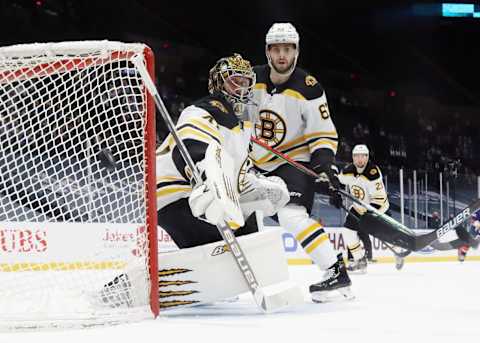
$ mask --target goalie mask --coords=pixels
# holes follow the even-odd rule
[[[295,46],[296,52],[293,62],[289,69],[281,73],[285,75],[290,75],[295,69],[299,54],[299,42],[300,38],[298,33],[295,28],[291,23],[274,23],[268,31],[266,35],[265,42],[265,51],[269,66],[273,69],[277,70],[273,65],[270,55],[269,50],[270,46],[274,44],[292,44]]]
[[[242,115],[245,110],[245,105],[249,103],[253,93],[253,89],[256,81],[256,77],[252,67],[249,61],[245,59],[244,60],[240,54],[235,54],[232,56],[222,58],[210,69],[209,76],[208,89],[210,94],[218,93],[223,95],[232,105],[236,115]]]

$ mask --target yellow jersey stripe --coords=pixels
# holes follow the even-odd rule
[[[297,149],[288,152],[288,157],[292,158],[298,155],[303,154],[307,154],[309,153],[309,149],[308,146],[304,146],[306,147],[301,147]],[[253,161],[258,165],[264,165],[275,164],[280,162],[285,163],[282,159],[278,158],[275,158],[274,160],[266,162],[261,161],[263,160]]]
[[[184,181],[186,180],[182,177],[178,176],[170,176],[166,175],[168,176],[163,176],[157,177],[157,183],[164,181],[164,182],[173,181]]]
[[[178,135],[182,140],[187,138],[191,138],[199,140],[204,142],[208,144],[212,141],[212,137],[209,136],[198,130],[196,130],[190,127],[185,127],[187,128],[183,128],[178,131]],[[174,142],[173,139],[172,137],[172,141]]]
[[[297,155],[301,153],[305,153],[309,152],[309,150],[308,146],[304,146],[302,147],[296,148],[292,150],[285,154],[289,156],[287,157],[292,157]],[[255,161],[256,164],[261,164],[276,163],[278,159],[278,158],[275,159],[271,161],[268,161],[270,158],[272,154],[265,156],[260,159]]]
[[[300,93],[299,92],[292,89],[285,89],[281,94],[295,98],[301,100],[305,100],[306,98]]]
[[[186,122],[189,123],[190,123],[194,125],[194,126],[198,126],[204,130],[208,132],[218,139],[220,141],[222,140],[218,130],[217,130],[206,123],[203,123],[199,120],[195,118],[192,118]]]
[[[299,233],[296,237],[297,241],[299,241],[300,242],[314,231],[319,228],[321,228],[321,226],[319,223],[315,222]]]
[[[328,240],[328,234],[324,233],[318,237],[318,238],[313,241],[313,243],[308,246],[305,250],[307,254],[309,254],[319,246],[319,245]]]
[[[310,146],[312,150],[318,147],[324,146],[327,145],[331,146],[336,152],[338,145],[339,144],[335,141],[333,141],[326,139],[321,139],[312,144]]]
[[[307,140],[318,137],[322,137],[331,136],[331,138],[338,138],[338,134],[334,131],[331,131],[327,132],[317,132],[309,134],[303,135],[291,141],[285,143],[285,144],[281,145],[276,149],[279,150],[287,149],[297,144],[301,143],[305,143]]]
[[[254,87],[254,89],[265,89],[265,90],[267,89],[267,85],[264,83],[256,83]]]
[[[169,195],[173,193],[182,192],[188,192],[192,190],[192,187],[190,186],[184,185],[186,186],[170,186],[162,187],[162,189],[157,191],[156,194],[157,197],[161,197]]]

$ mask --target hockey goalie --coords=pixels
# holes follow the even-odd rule
[[[237,237],[242,237],[239,241],[261,286],[275,285],[288,279],[288,272],[279,230],[271,230],[259,233],[254,213],[258,210],[269,216],[273,215],[290,200],[285,183],[278,177],[264,177],[252,173],[248,156],[252,124],[239,119],[249,101],[255,81],[255,75],[249,62],[237,54],[219,59],[209,73],[209,95],[188,107],[182,112],[173,132],[169,135],[157,150],[157,188],[158,224],[166,230],[181,250],[176,252],[162,254],[159,259],[160,306],[164,309],[210,302],[234,296],[249,290],[228,250],[217,227],[227,224]],[[132,275],[122,274],[102,290],[104,299],[117,296],[123,284],[131,282]],[[185,157],[184,146],[194,165],[192,170]],[[119,304],[133,302],[134,298],[117,299]],[[194,178],[198,174],[201,180]]]

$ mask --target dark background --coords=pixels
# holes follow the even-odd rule
[[[205,95],[208,69],[218,58],[237,51],[256,64],[265,64],[264,45],[265,33],[273,22],[291,21],[301,36],[299,65],[313,73],[325,87],[332,113],[342,141],[339,151],[339,159],[348,160],[354,143],[367,143],[384,169],[402,167],[442,171],[454,161],[460,161],[461,172],[473,175],[480,173],[477,130],[479,126],[480,86],[478,80],[480,18],[441,18],[436,2],[380,1],[291,1],[279,0],[230,2],[226,1],[155,1],[145,0],[105,1],[55,0],[0,0],[0,45],[35,42],[98,39],[146,42],[153,48],[156,55],[157,83],[174,117],[192,100]]]

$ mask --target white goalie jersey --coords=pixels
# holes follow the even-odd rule
[[[352,195],[378,209],[380,212],[385,213],[389,207],[388,199],[383,180],[382,174],[378,166],[375,165],[368,162],[362,173],[359,173],[354,165],[350,164],[343,168],[338,176],[340,182],[347,186],[348,190]],[[363,214],[366,209],[358,205],[354,204],[353,207],[359,214]]]
[[[272,84],[269,77],[269,69],[268,65],[254,67],[257,78],[253,98],[254,106],[249,106],[248,112],[250,120],[254,123],[256,137],[277,150],[297,161],[314,163],[316,151],[323,148],[331,150],[334,156],[337,152],[338,138],[336,129],[331,118],[324,90],[314,77],[297,67],[287,82],[277,87]],[[286,162],[261,147],[254,145],[251,155],[255,166],[264,171],[272,171]]]
[[[202,99],[187,108],[182,112],[176,125],[177,133],[184,143],[195,163],[202,160],[209,143],[215,141],[221,145],[234,160],[234,173],[237,179],[238,192],[241,193],[245,174],[251,164],[248,155],[250,138],[253,125],[247,121],[239,121],[234,113],[230,104],[221,97],[216,97],[212,95]],[[157,180],[157,204],[158,210],[182,198],[186,198],[190,195],[192,188],[185,169],[185,164],[170,133],[157,150],[156,156]]]

